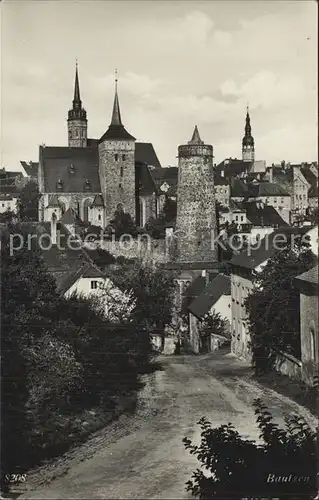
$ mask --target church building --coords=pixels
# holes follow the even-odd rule
[[[162,196],[153,178],[161,177],[162,168],[151,143],[138,142],[125,128],[122,122],[116,78],[113,109],[110,125],[99,139],[88,138],[88,124],[87,113],[81,102],[78,67],[76,67],[73,104],[68,113],[67,125],[68,133],[68,146],[48,147],[41,144],[39,151],[38,183],[40,192],[39,213],[39,221],[50,221],[54,212],[59,220],[66,212],[70,212],[89,225],[106,227],[117,209],[129,213],[138,225],[143,227],[150,217],[156,217],[160,210]]]

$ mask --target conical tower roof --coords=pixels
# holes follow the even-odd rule
[[[201,140],[197,125],[195,125],[194,131],[191,140],[187,143],[190,144],[203,144],[205,143]]]
[[[135,137],[128,133],[124,127],[121,120],[120,108],[119,101],[117,85],[117,77],[115,83],[115,93],[113,105],[113,110],[112,114],[111,123],[109,127],[105,133],[101,137],[99,142],[103,142],[105,140],[117,140],[115,139],[124,140],[135,140]]]

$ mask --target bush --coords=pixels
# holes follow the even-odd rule
[[[303,418],[297,416],[285,417],[286,425],[284,429],[274,423],[270,414],[260,400],[255,400],[254,404],[257,423],[260,431],[261,444],[242,438],[231,424],[226,424],[214,429],[205,417],[198,422],[201,428],[201,442],[199,446],[194,445],[187,437],[183,441],[186,449],[196,456],[202,466],[207,470],[209,475],[199,469],[194,472],[191,480],[187,482],[187,491],[202,499],[222,498],[237,499],[248,497],[274,496],[280,499],[295,498],[307,498],[316,493],[316,432],[312,430]],[[297,482],[294,478],[301,478]],[[281,481],[277,478],[286,478]]]

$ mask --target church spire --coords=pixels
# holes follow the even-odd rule
[[[117,87],[118,81],[117,74],[117,70],[115,70],[115,94],[114,99],[112,116],[111,123],[112,126],[122,126],[120,110]]]
[[[252,135],[251,134],[251,125],[250,121],[249,108],[247,104],[246,120],[245,127],[245,134],[242,141],[242,157],[243,161],[254,161],[255,155],[254,143],[254,139]]]
[[[79,79],[78,72],[78,63],[76,60],[76,65],[74,87],[74,95],[72,107],[68,112],[68,143],[69,147],[87,147],[87,119],[86,110],[82,106],[80,95]]]
[[[78,67],[78,63],[76,59],[76,66],[75,79],[74,92],[73,107],[78,106],[76,107],[81,107],[80,90],[79,86]]]

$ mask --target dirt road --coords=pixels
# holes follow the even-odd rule
[[[263,389],[249,379],[249,367],[230,354],[218,353],[214,355],[167,357],[161,359],[163,370],[147,376],[145,387],[141,394],[136,416],[123,416],[104,430],[100,431],[84,445],[45,469],[29,476],[28,483],[29,491],[19,499],[138,499],[165,499],[190,498],[185,489],[185,483],[198,465],[195,459],[183,448],[182,437],[187,436],[198,441],[199,437],[197,422],[202,416],[208,417],[215,426],[231,421],[243,435],[257,439],[258,435],[251,401],[261,396],[279,422],[284,412],[302,414],[315,426],[315,419],[302,407],[273,391]]]

